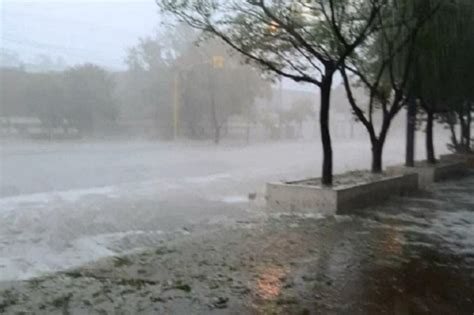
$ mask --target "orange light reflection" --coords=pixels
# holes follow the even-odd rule
[[[283,284],[282,280],[286,274],[286,273],[282,268],[278,267],[266,267],[263,271],[258,280],[257,285],[257,292],[260,297],[267,300],[272,300],[279,296]]]

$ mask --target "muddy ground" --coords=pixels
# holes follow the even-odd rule
[[[361,210],[356,215],[321,218],[313,215],[276,215],[256,217],[230,226],[191,230],[183,235],[170,237],[157,243],[155,247],[125,256],[109,258],[76,269],[23,282],[0,283],[0,313],[13,314],[471,314],[474,309],[474,175],[461,180],[440,184],[427,191],[408,198],[395,199],[382,206]]]

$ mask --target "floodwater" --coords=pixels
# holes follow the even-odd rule
[[[109,142],[83,143],[5,143],[1,145],[0,248],[0,280],[27,279],[44,273],[62,270],[104,257],[144,248],[171,233],[185,235],[190,228],[197,228],[201,224],[232,224],[240,220],[262,215],[262,210],[252,211],[248,209],[248,193],[258,193],[258,198],[263,198],[264,183],[273,180],[306,178],[320,175],[321,154],[319,142],[302,141],[298,142],[216,146],[199,143]],[[370,150],[366,140],[335,141],[335,172],[368,168],[370,164]],[[400,163],[403,159],[403,139],[393,138],[387,143],[386,164]],[[439,151],[445,151],[445,141],[440,140]],[[420,158],[424,151],[419,150]]]
[[[255,217],[229,226],[220,226],[215,232],[191,234],[183,239],[155,243],[153,247],[118,259],[104,260],[77,269],[28,282],[5,285],[3,308],[8,313],[37,310],[39,314],[93,314],[110,313],[133,314],[400,314],[472,314],[474,307],[474,172],[467,177],[435,185],[428,190],[409,197],[392,199],[384,205],[368,208],[350,216],[320,217],[316,215],[300,215],[273,214],[259,219]]]

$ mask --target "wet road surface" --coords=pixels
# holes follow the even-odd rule
[[[474,307],[474,174],[461,180],[438,184],[426,191],[410,197],[393,199],[385,205],[358,211],[357,215],[322,218],[312,215],[291,216],[282,214],[250,219],[203,233],[201,228],[185,237],[156,243],[155,248],[124,257],[104,260],[75,270],[28,282],[4,283],[0,309],[6,312],[35,310],[41,314],[85,313],[166,314],[473,314]]]
[[[260,216],[262,211],[247,211],[248,193],[256,193],[262,198],[265,182],[279,180],[291,180],[319,176],[321,161],[321,147],[319,141],[256,143],[249,145],[230,143],[217,146],[199,142],[170,143],[145,141],[74,143],[0,143],[0,280],[23,280],[47,273],[60,271],[102,258],[125,253],[130,250],[142,249],[159,240],[169,233],[180,233],[185,229],[202,224],[223,225]],[[347,139],[334,142],[335,172],[367,168],[370,163],[370,144],[364,139]],[[393,135],[387,142],[385,163],[389,164],[403,161],[402,140]],[[440,151],[445,147],[444,141],[438,139]],[[419,155],[424,154],[420,147]]]

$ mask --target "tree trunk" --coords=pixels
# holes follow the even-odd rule
[[[215,128],[214,137],[214,142],[217,146],[219,144],[220,140],[220,126],[216,126]]]
[[[329,126],[329,119],[330,99],[332,84],[333,74],[331,73],[323,79],[320,90],[321,95],[320,120],[321,137],[322,141],[323,151],[322,183],[324,185],[332,186],[333,180],[332,150],[330,131]]]
[[[382,165],[383,145],[383,141],[377,140],[376,140],[372,142],[372,165],[371,172],[374,173],[382,173]]]
[[[451,121],[449,121],[448,124],[451,134],[451,141],[453,146],[457,149],[459,145],[455,128],[455,124]]]
[[[220,132],[221,126],[218,121],[216,110],[216,105],[213,91],[212,94],[213,92],[211,99],[211,117],[212,123],[214,130],[214,142],[216,145],[219,144],[220,138]]]
[[[246,144],[249,145],[250,143],[250,126],[247,122],[246,133]]]
[[[426,135],[426,144],[427,162],[430,164],[435,164],[436,162],[434,145],[433,140],[433,131],[434,119],[434,115],[433,111],[429,110],[427,110],[427,114]]]
[[[467,114],[466,133],[467,141],[466,145],[467,145],[468,152],[471,152],[471,134],[472,118],[471,114],[472,110],[472,103],[469,103],[467,106]]]
[[[460,138],[461,144],[460,142],[461,148],[461,150],[464,151],[466,146],[466,142],[465,131],[466,131],[465,129],[464,122],[461,121],[460,126]]]
[[[460,127],[461,133],[461,148],[463,152],[470,152],[471,150],[471,125],[472,121],[471,112],[471,104],[467,103],[466,103],[465,107],[463,107],[461,112],[459,112]]]
[[[459,121],[459,129],[460,137],[459,139],[460,143],[460,147],[456,150],[459,151],[464,151],[465,147],[465,129],[464,112],[462,108],[460,109],[458,109],[457,113]]]
[[[465,121],[463,121],[460,126],[461,130],[461,148],[463,152],[468,152],[469,150],[469,141],[470,143],[469,129],[468,131],[467,125]]]
[[[407,116],[406,139],[406,158],[405,165],[408,167],[414,167],[415,163],[415,143],[416,121],[416,100],[414,96],[410,96],[408,101]]]
[[[372,173],[382,173],[383,169],[383,151],[387,135],[389,131],[391,124],[394,115],[390,114],[384,114],[383,120],[380,133],[378,138],[373,134],[371,134],[372,150]]]

